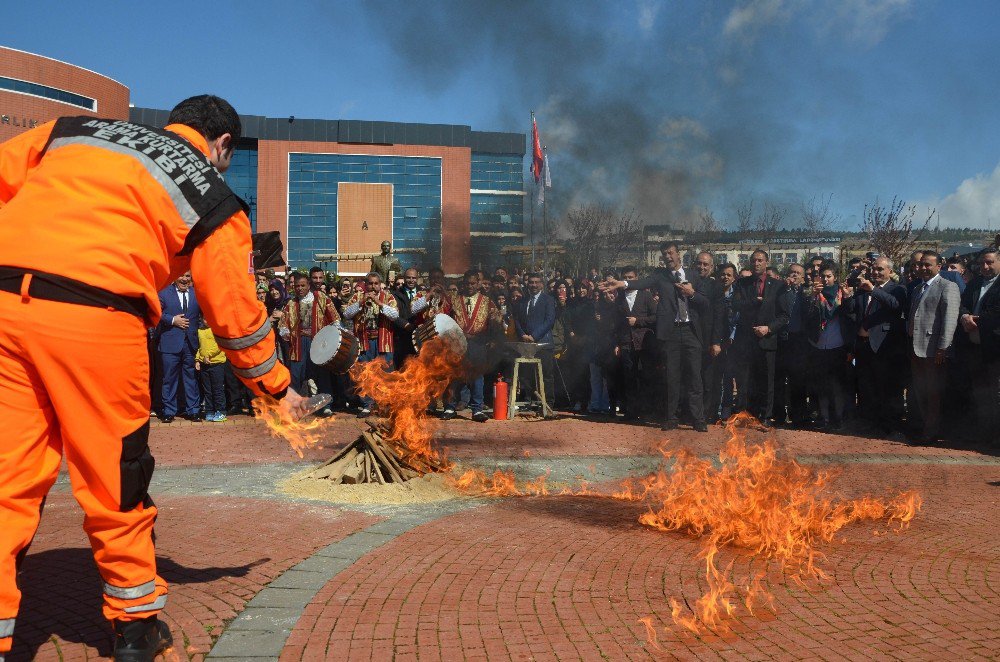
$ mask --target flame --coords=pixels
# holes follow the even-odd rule
[[[255,411],[257,416],[265,422],[272,435],[285,439],[301,459],[303,455],[303,450],[319,446],[327,427],[333,423],[333,418],[323,419],[308,417],[304,420],[297,420],[274,399],[269,396],[262,396],[254,399],[251,404]]]
[[[645,479],[626,481],[614,496],[625,500],[650,502],[650,508],[639,520],[643,525],[663,531],[685,531],[703,540],[699,558],[705,561],[707,590],[686,616],[678,601],[670,599],[673,622],[697,633],[705,629],[728,631],[727,620],[733,616],[737,605],[732,596],[739,591],[731,580],[733,561],[720,571],[715,559],[721,547],[729,545],[750,550],[753,555],[776,560],[787,574],[800,584],[809,579],[827,580],[828,576],[816,563],[823,558],[817,547],[821,542],[830,542],[843,527],[859,520],[886,520],[900,531],[906,528],[923,503],[916,492],[905,492],[888,502],[868,496],[848,501],[828,494],[835,471],[810,469],[780,455],[778,445],[770,438],[759,444],[747,444],[744,429],[754,422],[749,415],[737,415],[726,424],[730,437],[719,453],[719,465],[700,459],[688,450],[662,451],[666,459],[674,460],[669,474],[665,466]],[[756,606],[765,605],[774,610],[774,597],[763,587],[763,573],[759,573],[743,587],[745,608],[752,614]]]
[[[449,467],[444,457],[432,446],[432,420],[426,412],[430,403],[443,395],[451,381],[462,372],[462,357],[449,343],[439,337],[424,343],[419,354],[407,360],[402,370],[389,372],[389,366],[380,360],[355,364],[349,371],[360,393],[375,400],[380,410],[388,414],[389,434],[386,440],[392,444],[404,461],[416,467]]]
[[[655,629],[652,624],[652,617],[639,618],[639,622],[643,624],[646,630],[647,642],[656,650],[663,651],[662,647],[658,643],[658,638]]]
[[[507,471],[495,470],[491,477],[479,469],[469,469],[456,479],[451,479],[455,487],[465,492],[495,497],[522,496],[526,493],[518,488],[513,471]],[[544,476],[538,479],[541,483],[541,489],[544,489]]]

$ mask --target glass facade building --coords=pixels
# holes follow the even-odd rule
[[[314,253],[337,253],[338,183],[392,184],[392,242],[394,249],[422,248],[427,252],[413,263],[438,264],[441,260],[441,160],[437,158],[366,155],[291,153],[289,157],[288,202],[288,261],[294,267],[314,265]],[[405,268],[415,256],[404,254],[398,257]]]
[[[523,156],[508,154],[473,153],[471,159],[471,192],[470,229],[471,263],[472,267],[488,269],[504,263],[500,252],[503,246],[522,243],[524,229]]]
[[[224,175],[225,181],[232,190],[249,205],[250,209],[249,215],[252,231],[257,232],[257,192],[258,170],[258,150],[256,141],[241,141],[234,153],[229,168]]]

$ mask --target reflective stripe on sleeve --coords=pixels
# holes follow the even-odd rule
[[[167,601],[167,595],[166,594],[160,596],[154,601],[150,603],[128,607],[123,610],[127,613],[139,613],[163,609]]]
[[[104,593],[110,596],[121,599],[135,599],[144,597],[151,594],[155,591],[155,579],[134,587],[117,587],[104,582]]]
[[[254,379],[268,373],[276,364],[278,359],[276,349],[269,358],[262,363],[254,367],[245,369],[234,366],[232,368],[234,373],[238,376],[247,379]]]
[[[16,619],[12,618],[7,619],[0,619],[0,638],[12,637],[14,632],[15,622]]]
[[[199,216],[184,195],[180,188],[170,176],[148,156],[132,148],[89,136],[69,136],[54,139],[48,147],[49,151],[63,146],[75,144],[82,144],[119,153],[133,158],[139,162],[157,182],[161,184],[171,199],[178,213],[190,229],[199,221]]]
[[[256,344],[266,337],[270,332],[272,328],[271,323],[271,319],[267,317],[261,327],[255,331],[245,336],[237,338],[226,338],[215,335],[215,339],[220,348],[230,350],[241,350]]]

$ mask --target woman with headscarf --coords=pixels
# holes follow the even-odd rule
[[[276,333],[276,329],[281,317],[281,313],[288,300],[287,291],[283,281],[278,278],[274,278],[269,284],[265,300],[265,307],[270,317],[278,348],[279,358],[284,364],[288,365],[289,348],[289,344],[288,340],[282,338]]]

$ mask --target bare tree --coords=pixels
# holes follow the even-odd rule
[[[755,236],[762,245],[769,245],[773,240],[783,225],[787,211],[784,207],[780,207],[769,202],[764,204],[764,208],[754,219],[752,230]]]
[[[713,212],[706,208],[699,215],[699,222],[698,232],[704,237],[704,241],[713,242],[719,238],[722,232],[722,228],[714,216]]]
[[[571,272],[577,274],[582,273],[592,267],[604,267],[616,264],[619,260],[631,254],[638,254],[641,247],[642,236],[642,218],[633,210],[618,212],[604,206],[596,205],[589,205],[571,209],[566,215],[564,225],[565,233],[571,246],[566,262]]]
[[[832,199],[832,193],[827,196],[813,196],[808,203],[801,203],[802,227],[810,236],[816,236],[830,232],[836,224],[840,222],[841,216],[831,211],[830,206]]]
[[[905,201],[894,197],[890,206],[882,206],[877,197],[873,204],[866,204],[861,227],[862,232],[867,235],[869,243],[873,250],[877,251],[897,264],[904,255],[909,252],[927,229],[931,220],[937,212],[933,209],[929,210],[928,215],[914,230],[917,213],[916,205],[907,205]]]
[[[736,209],[737,224],[736,231],[743,236],[752,232],[754,223],[753,208],[754,203],[752,198]]]

